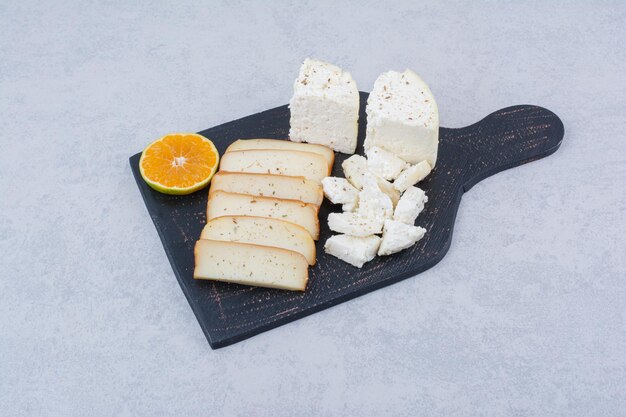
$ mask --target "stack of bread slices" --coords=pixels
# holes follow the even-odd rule
[[[322,180],[331,174],[335,154],[330,148],[320,145],[269,139],[250,139],[237,141],[230,145],[222,157],[219,170],[211,181],[207,207],[207,223],[195,248],[195,263],[194,278],[215,280],[290,290],[304,290],[308,279],[308,266],[316,263],[315,241],[319,238],[318,210],[323,200]]]

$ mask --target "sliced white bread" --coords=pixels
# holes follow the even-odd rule
[[[298,200],[307,203],[313,204],[319,207],[323,200],[323,188],[319,183],[307,179],[303,177],[295,177],[279,175],[243,173],[238,173],[222,171],[216,173],[211,181],[210,193],[220,190],[228,192],[246,194],[257,196],[265,196],[283,199]]]
[[[326,160],[322,155],[316,153],[308,152],[279,149],[270,150],[258,149],[226,152],[222,157],[220,164],[220,171],[272,174],[275,175],[302,176],[310,180],[319,182],[331,173]]]
[[[200,240],[196,242],[194,253],[195,257],[194,279],[214,280],[249,285],[299,291],[304,291],[308,278],[308,263],[305,257],[299,253],[279,248],[236,242],[208,240]]]
[[[211,193],[207,205],[207,221],[217,217],[228,216],[252,216],[274,218],[297,224],[306,229],[314,240],[317,240],[319,236],[319,223],[317,215],[317,207],[314,205],[293,200],[286,200],[269,197],[260,197],[221,191],[216,191]]]
[[[330,148],[326,146],[316,144],[298,143],[287,140],[271,139],[239,139],[231,144],[226,150],[225,152],[259,149],[275,149],[301,151],[316,153],[322,155],[326,160],[331,171],[334,161],[334,151]]]
[[[246,243],[267,246],[277,247],[300,253],[306,258],[309,265],[314,265],[316,261],[316,250],[314,241],[308,231],[300,226],[286,221],[270,218],[246,216],[226,216],[212,219],[206,225],[201,234],[200,239]]]

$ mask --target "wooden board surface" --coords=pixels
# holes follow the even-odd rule
[[[130,165],[150,215],[156,227],[177,279],[197,318],[212,348],[220,348],[297,319],[415,275],[437,264],[450,248],[455,217],[463,194],[479,181],[500,171],[550,155],[559,148],[564,133],[563,124],[553,112],[537,106],[521,105],[498,110],[471,126],[457,129],[441,128],[437,166],[428,178],[418,185],[427,192],[429,199],[416,224],[427,229],[425,237],[412,247],[394,255],[376,258],[359,269],[324,253],[323,244],[331,234],[326,221],[328,213],[342,210],[325,200],[320,209],[320,239],[317,243],[318,262],[311,270],[306,292],[302,293],[251,287],[210,281],[197,281],[192,278],[194,264],[193,249],[206,220],[207,189],[185,196],[168,196],[152,190],[141,178],[138,165],[140,153],[130,157]],[[199,132],[212,140],[221,154],[232,141],[242,138],[287,138],[289,128],[289,111],[286,105]],[[361,93],[358,154],[363,154],[363,141],[365,134],[365,105],[367,94]],[[343,176],[340,165],[349,155],[337,153],[332,175]]]

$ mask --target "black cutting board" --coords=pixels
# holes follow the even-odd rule
[[[500,171],[550,155],[558,149],[564,134],[563,124],[555,114],[543,108],[529,105],[521,105],[498,110],[471,126],[455,129],[441,128],[437,165],[429,177],[418,185],[427,192],[429,199],[416,224],[427,229],[425,237],[412,247],[394,255],[376,258],[359,269],[324,253],[323,244],[331,234],[326,221],[329,212],[341,210],[325,200],[320,209],[320,239],[317,243],[317,263],[311,270],[306,292],[294,292],[251,287],[211,281],[195,281],[192,276],[194,265],[193,247],[206,221],[207,189],[185,196],[168,196],[152,190],[141,178],[138,165],[140,153],[130,157],[130,163],[134,176],[177,278],[212,348],[220,348],[415,275],[433,266],[441,260],[450,247],[456,214],[463,194],[479,181]],[[199,132],[212,140],[221,154],[234,140],[242,138],[272,138],[283,139],[288,136],[290,112],[287,106],[282,106]],[[361,93],[358,154],[363,154],[366,93]],[[349,155],[336,153],[333,176],[343,176],[340,165]]]

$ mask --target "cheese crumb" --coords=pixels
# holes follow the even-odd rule
[[[359,191],[345,178],[333,177],[327,177],[322,180],[322,183],[324,194],[333,204],[351,204],[356,205]]]
[[[345,176],[350,182],[354,187],[360,190],[363,186],[363,178],[367,172],[367,162],[366,158],[360,155],[353,155],[345,160],[342,164],[343,171]]]
[[[396,206],[401,196],[401,192],[395,189],[392,183],[389,182],[380,177],[376,177],[377,183],[381,191],[389,196],[392,201],[394,207]]]
[[[424,204],[429,200],[424,191],[417,187],[412,186],[405,191],[399,201],[395,209],[393,219],[410,225],[414,225],[415,220],[424,208]]]
[[[359,194],[359,206],[357,210],[358,213],[365,217],[379,219],[390,219],[393,215],[393,203],[389,196],[382,191],[378,185],[376,178],[373,174],[367,173],[363,178],[363,187]]]
[[[412,165],[406,168],[399,176],[394,182],[394,188],[402,192],[403,192],[410,187],[421,181],[429,175],[431,171],[431,166],[427,161],[423,161],[415,165]]]
[[[367,168],[373,173],[386,180],[395,180],[398,176],[407,165],[405,161],[390,152],[380,148],[381,147],[374,146],[367,150]]]
[[[423,237],[426,231],[424,228],[410,225],[394,220],[385,220],[381,244],[378,250],[378,255],[381,256],[389,255],[403,250],[410,247]]]
[[[336,232],[354,236],[364,237],[370,235],[381,234],[384,220],[385,219],[366,217],[358,213],[345,212],[347,213],[330,213],[328,217],[328,224],[330,229]]]
[[[380,237],[374,235],[365,237],[358,237],[346,235],[334,235],[327,240],[324,247],[325,252],[342,260],[360,269],[366,262],[371,261],[375,257],[381,241]]]

